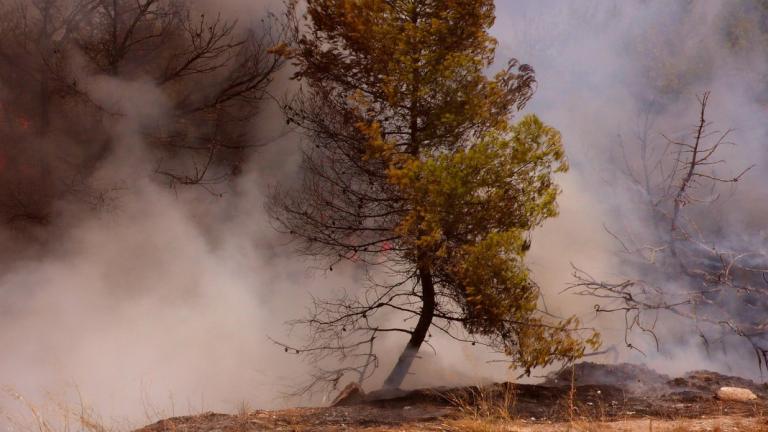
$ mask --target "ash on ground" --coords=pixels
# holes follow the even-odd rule
[[[542,385],[549,386],[567,386],[573,384],[577,386],[584,385],[608,385],[617,387],[633,394],[656,394],[665,392],[670,389],[668,382],[672,379],[668,376],[657,372],[643,365],[626,363],[614,364],[602,364],[590,362],[583,362],[564,368],[557,372],[548,375]]]
[[[626,363],[612,364],[604,364],[589,362],[583,362],[548,375],[542,385],[549,386],[563,386],[570,385],[572,381],[575,386],[590,385],[602,385],[615,386],[635,396],[653,396],[710,397],[723,387],[735,387],[749,389],[761,398],[768,396],[768,386],[744,378],[724,375],[716,372],[703,370],[691,371],[680,377],[674,378],[657,372],[643,365]]]
[[[411,391],[373,392],[341,405],[352,405],[393,409],[418,406],[427,413],[427,407],[470,407],[480,405],[495,404],[493,400],[510,401],[510,415],[541,420],[560,420],[576,415],[580,417],[605,419],[635,417],[673,418],[686,417],[693,418],[717,414],[748,415],[768,410],[768,387],[750,380],[709,371],[693,371],[675,378],[657,372],[643,365],[625,363],[617,364],[604,364],[584,362],[551,374],[540,384],[499,383],[486,386],[475,386],[455,388],[420,389]],[[721,400],[716,396],[722,387],[734,387],[747,389],[757,395],[757,399],[748,401]]]

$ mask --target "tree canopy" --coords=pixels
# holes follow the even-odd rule
[[[335,355],[345,366],[319,371],[318,380],[335,383],[347,372],[357,372],[361,380],[369,376],[379,361],[373,348],[377,333],[398,332],[410,337],[404,351],[384,384],[388,387],[400,387],[419,349],[433,329],[462,340],[485,344],[509,355],[513,364],[526,369],[576,358],[599,343],[594,333],[586,341],[577,335],[578,320],[549,318],[538,309],[540,292],[523,260],[531,242],[530,231],[557,214],[556,198],[560,190],[552,177],[568,168],[559,132],[529,113],[515,124],[511,118],[532,97],[535,87],[534,69],[513,59],[491,77],[488,72],[494,65],[496,41],[488,32],[495,19],[493,0],[309,0],[303,20],[296,20],[296,41],[289,53],[303,90],[284,108],[289,121],[302,127],[312,142],[305,150],[302,186],[276,191],[270,210],[283,228],[298,239],[301,253],[330,259],[330,266],[347,259],[371,271],[370,286],[337,300],[318,300],[306,321],[312,332],[309,345],[294,349],[318,361]],[[393,312],[416,318],[417,323],[391,326]]]
[[[281,17],[267,14],[259,24],[239,23],[192,3],[172,0],[55,0],[15,1],[0,2],[0,82],[14,84],[3,88],[0,98],[0,207],[0,224],[47,225],[55,220],[54,203],[73,198],[99,206],[111,189],[91,184],[92,176],[119,146],[114,132],[126,113],[120,101],[97,96],[99,85],[121,81],[124,85],[151,86],[168,106],[167,117],[143,126],[140,132],[156,165],[157,177],[171,186],[196,185],[209,189],[238,175],[250,149],[257,146],[252,140],[252,122],[267,96],[267,88],[285,60],[274,49],[279,47],[284,29]]]

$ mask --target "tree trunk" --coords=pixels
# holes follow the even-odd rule
[[[430,328],[435,310],[435,293],[430,266],[426,264],[423,258],[422,251],[418,252],[418,271],[422,289],[422,309],[416,326],[405,348],[399,357],[394,367],[383,384],[384,389],[392,389],[399,388],[407,375]],[[413,68],[412,72],[409,113],[410,119],[410,153],[415,157],[419,156],[420,146],[418,138],[419,117],[418,113],[419,107],[419,99],[420,77],[418,68]],[[411,9],[410,18],[411,23],[416,24],[419,20],[418,8],[414,4]]]
[[[419,350],[427,335],[433,319],[435,308],[435,292],[431,273],[431,269],[427,266],[421,266],[419,269],[419,276],[421,281],[422,293],[422,310],[415,328],[405,348],[401,354],[396,364],[385,381],[383,387],[386,388],[399,388],[407,375],[412,364],[417,355]]]

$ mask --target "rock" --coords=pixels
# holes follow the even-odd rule
[[[757,399],[757,396],[750,390],[745,388],[735,387],[721,387],[716,393],[717,398],[721,400],[728,401],[738,401],[743,402]]]
[[[331,406],[343,406],[354,405],[364,400],[365,398],[365,393],[362,389],[359,384],[353,382],[347,385],[336,397],[331,404]]]

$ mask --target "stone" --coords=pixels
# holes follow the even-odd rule
[[[745,388],[735,387],[721,387],[716,393],[717,398],[721,400],[728,401],[738,401],[743,402],[757,399],[757,396],[750,390]]]
[[[333,401],[330,406],[343,406],[354,405],[359,403],[365,399],[365,393],[358,383],[353,382],[345,386],[342,390]]]

